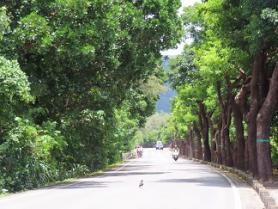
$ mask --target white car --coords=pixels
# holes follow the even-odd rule
[[[156,144],[156,150],[163,150],[163,143],[161,141],[157,141]]]

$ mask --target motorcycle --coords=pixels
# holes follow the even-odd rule
[[[141,147],[137,147],[137,157],[140,158],[143,156],[143,148]]]
[[[172,156],[175,161],[177,161],[179,157],[179,153],[176,149],[174,152],[173,150]]]

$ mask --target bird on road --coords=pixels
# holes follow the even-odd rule
[[[144,183],[143,180],[140,180],[139,184],[139,188],[143,187]]]

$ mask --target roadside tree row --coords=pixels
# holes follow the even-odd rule
[[[255,176],[264,181],[271,180],[273,163],[277,165],[278,141],[277,125],[278,119],[278,55],[277,51],[278,41],[278,32],[277,28],[278,18],[277,3],[273,1],[251,0],[240,1],[230,0],[209,0],[184,9],[183,22],[186,29],[186,37],[192,39],[193,43],[185,46],[183,54],[171,60],[171,69],[169,76],[172,86],[176,89],[178,94],[173,103],[172,116],[169,127],[173,130],[173,136],[175,140],[180,139],[181,148],[189,156],[219,163],[249,171]]]

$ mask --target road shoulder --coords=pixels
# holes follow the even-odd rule
[[[200,160],[193,159],[193,161],[199,163],[203,164],[207,164],[210,168],[216,172],[226,176],[227,177],[233,182],[237,189],[240,197],[241,205],[242,209],[267,209],[261,197],[254,188],[253,188],[249,181],[248,183],[245,179],[238,175],[233,172],[225,166],[219,165],[214,163],[210,163]],[[277,208],[272,208],[275,209]]]

